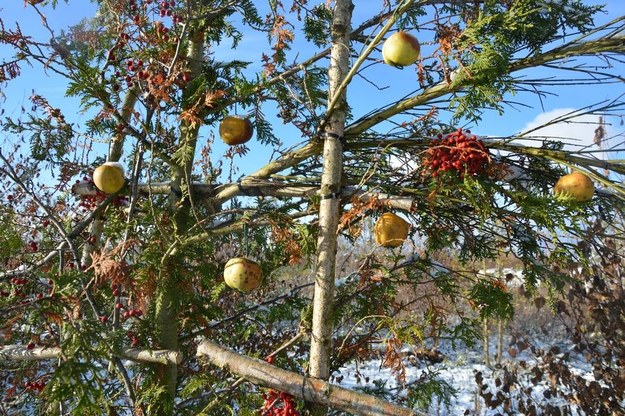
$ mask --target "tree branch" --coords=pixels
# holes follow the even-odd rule
[[[198,183],[192,185],[195,197],[210,199],[212,195],[221,190],[235,188],[243,195],[253,197],[257,196],[297,198],[316,197],[320,195],[319,185],[297,184],[289,184],[280,181],[258,180],[252,178],[244,182],[230,183],[221,185]],[[341,198],[357,198],[364,203],[373,197],[391,207],[408,211],[412,209],[413,198],[372,191],[365,191],[354,186],[348,186],[341,189]],[[169,194],[171,190],[170,182],[136,184],[138,192],[144,195],[153,194]],[[95,189],[87,182],[82,182],[75,185],[75,193],[82,196],[96,194]]]
[[[349,390],[321,380],[302,376],[298,374],[281,369],[258,359],[251,358],[220,346],[205,339],[198,347],[197,356],[206,357],[212,364],[241,376],[247,380],[253,383],[288,393],[300,399],[335,408],[356,415],[387,416],[405,416],[426,415],[426,414],[403,407],[373,396]]]
[[[26,346],[22,345],[6,345],[0,347],[0,363],[11,361],[27,361],[50,360],[57,359],[63,356],[61,347],[37,347],[30,349]],[[117,354],[113,355],[118,358],[125,359],[137,362],[164,364],[180,364],[183,359],[183,354],[177,351],[165,350],[151,350],[129,349]]]

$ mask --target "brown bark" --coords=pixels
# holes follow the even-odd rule
[[[212,341],[204,340],[198,347],[197,354],[206,358],[213,364],[240,376],[253,383],[288,393],[300,399],[322,405],[332,407],[356,415],[387,416],[404,416],[425,415],[425,414],[394,404],[373,396],[349,390],[318,379],[307,377],[281,369],[258,359],[251,358],[220,346]]]

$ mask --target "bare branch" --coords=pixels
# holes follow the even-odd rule
[[[205,357],[213,364],[241,376],[250,382],[288,393],[300,399],[339,409],[354,415],[389,416],[413,416],[426,414],[394,404],[373,396],[349,390],[321,380],[302,376],[298,374],[281,369],[258,359],[251,358],[220,346],[205,339],[198,347],[197,355]]]
[[[53,360],[62,357],[62,351],[60,347],[39,347],[29,348],[23,345],[6,345],[0,347],[0,363],[11,361],[26,361]],[[177,351],[165,350],[151,350],[129,349],[119,354],[116,354],[115,357],[129,360],[139,362],[163,364],[180,364],[183,359],[183,354]]]

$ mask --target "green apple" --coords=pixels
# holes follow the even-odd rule
[[[93,174],[93,180],[97,188],[101,191],[108,194],[113,194],[119,192],[124,187],[125,183],[124,169],[120,163],[116,162],[107,162],[96,168]]]
[[[241,257],[229,259],[224,268],[224,282],[230,287],[245,293],[248,293],[260,287],[262,280],[262,272],[259,264],[249,259]]]
[[[402,67],[414,64],[418,59],[420,55],[420,45],[417,39],[413,36],[403,31],[399,31],[388,38],[384,43],[382,49],[382,56],[385,63],[391,65],[398,67]]]

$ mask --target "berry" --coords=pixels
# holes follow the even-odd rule
[[[423,165],[427,172],[433,177],[437,177],[441,172],[454,171],[463,179],[465,175],[474,176],[479,175],[485,172],[490,160],[488,151],[480,140],[475,136],[469,136],[470,131],[459,129],[458,130],[445,136],[438,134],[436,139],[433,139],[423,161]]]

